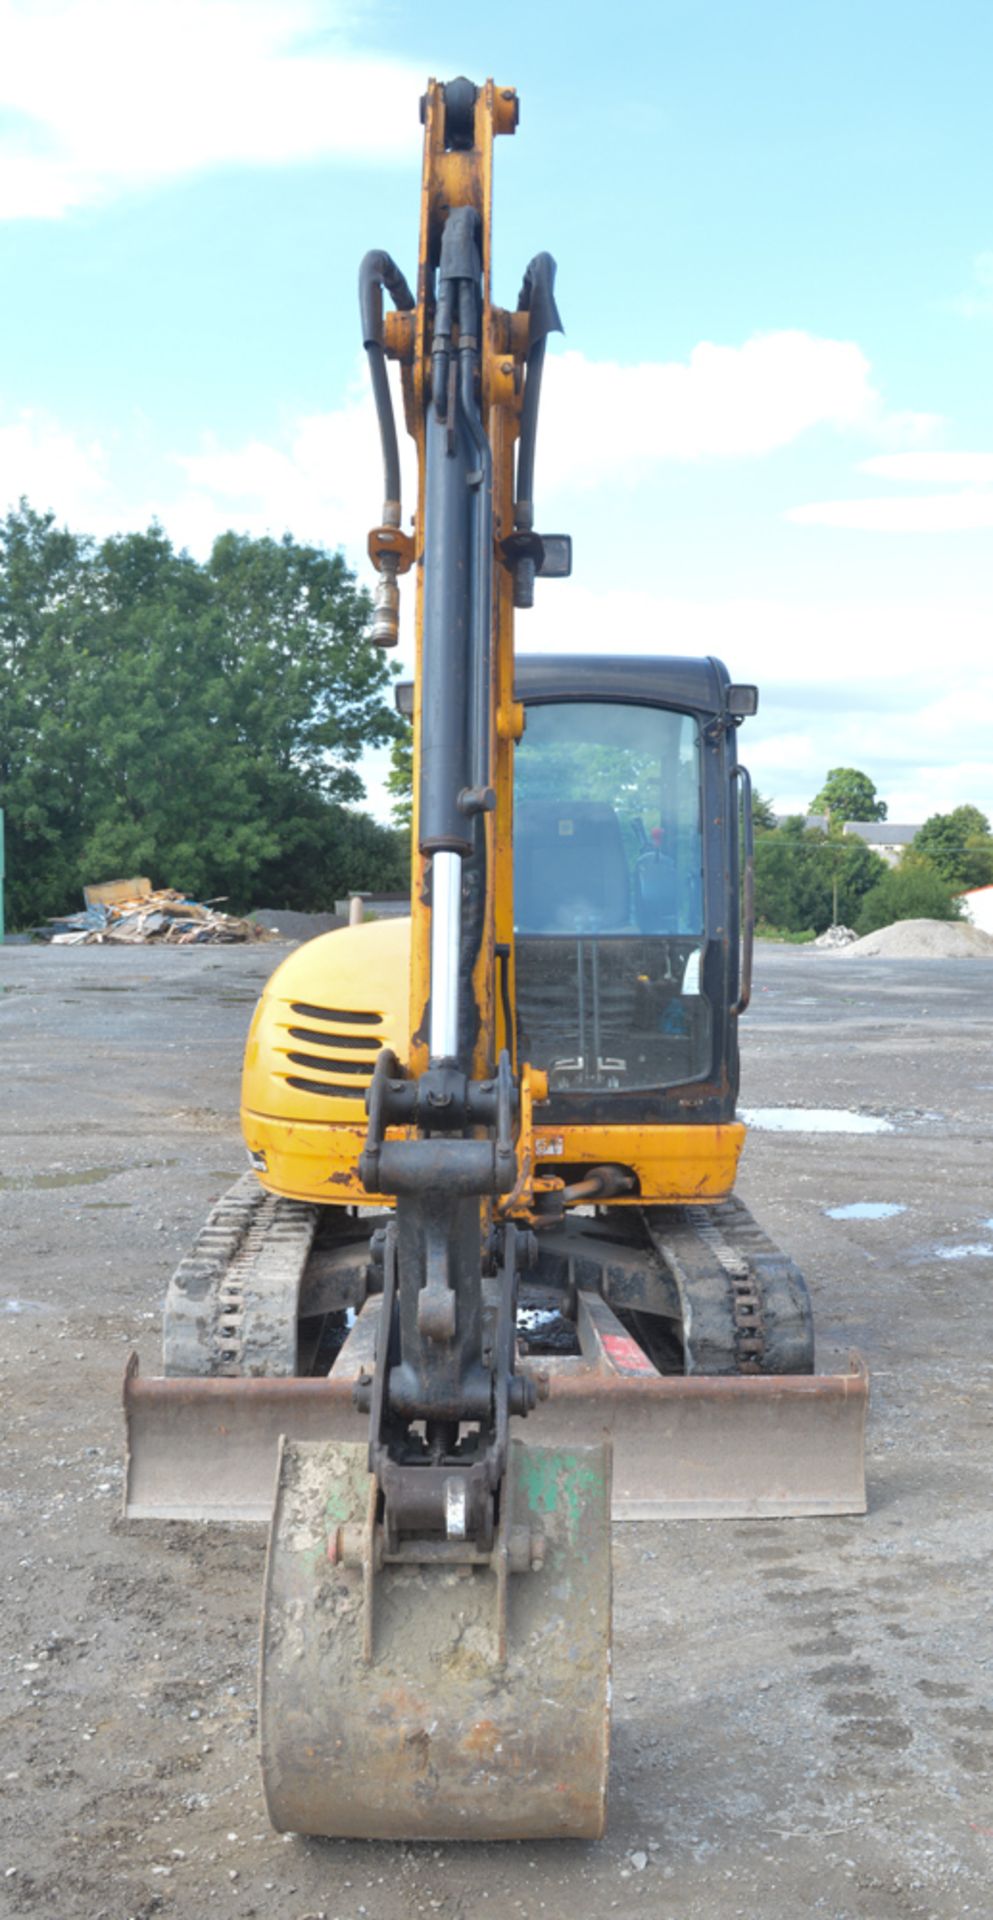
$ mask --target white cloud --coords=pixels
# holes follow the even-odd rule
[[[519,643],[527,650],[567,653],[714,654],[724,659],[733,677],[760,684],[760,714],[742,730],[742,752],[760,790],[783,812],[803,810],[833,765],[860,765],[875,781],[894,819],[920,820],[968,800],[993,813],[993,762],[987,748],[993,724],[993,596],[922,601],[781,601],[767,598],[677,599],[634,588],[594,592],[570,581],[539,584],[535,611],[519,618]]]
[[[993,485],[993,452],[949,451],[907,452],[875,456],[860,462],[860,470],[882,479],[934,485],[978,486]]]
[[[788,510],[786,518],[795,524],[824,526],[874,532],[926,534],[971,531],[993,527],[993,490],[968,489],[957,493],[902,497],[815,502]]]
[[[783,446],[817,424],[878,433],[892,424],[869,377],[868,364],[856,346],[797,334],[776,334],[731,349],[702,343],[686,362],[626,368],[571,352],[551,359],[546,369],[539,472],[541,495],[551,507],[553,494],[640,478],[655,463],[721,458],[756,459]],[[364,366],[360,363],[341,407],[287,420],[280,435],[224,445],[206,433],[197,447],[177,451],[158,473],[144,480],[140,499],[110,485],[107,457],[81,447],[62,429],[32,421],[10,445],[6,471],[0,467],[0,490],[10,500],[22,492],[92,532],[107,532],[161,520],[176,543],[203,554],[217,533],[231,526],[253,534],[292,532],[298,539],[343,543],[351,564],[364,568],[366,531],[378,520],[382,487],[379,439]],[[412,445],[400,428],[407,509],[415,502]],[[394,387],[398,423],[402,416],[396,379]],[[78,480],[83,466],[90,473],[86,488]]]
[[[942,685],[947,688],[957,677],[973,686],[990,683],[993,672],[993,596],[949,595],[941,600],[777,599],[772,597],[678,598],[635,586],[595,591],[574,580],[538,583],[535,610],[518,618],[518,645],[530,651],[709,654],[724,658],[735,678],[805,690],[830,684],[834,711],[852,689],[848,710],[858,710],[860,685],[871,684],[875,709],[885,702],[887,681],[893,684],[894,710],[907,682],[916,678],[934,689],[936,660],[941,662]]]
[[[734,349],[701,344],[688,362],[626,368],[569,352],[548,361],[543,389],[539,481],[542,496],[640,475],[653,463],[715,457],[754,458],[784,445],[816,423],[875,430],[888,420],[861,353],[851,345],[794,334],[765,336]],[[289,421],[279,444],[254,440],[227,448],[206,439],[198,451],[177,456],[188,490],[161,511],[175,537],[201,551],[220,528],[232,524],[252,533],[293,531],[297,537],[324,541],[342,538],[353,564],[361,564],[366,530],[378,515],[382,485],[378,433],[363,367],[341,409]],[[413,507],[414,481],[411,443],[401,430],[406,506]]]
[[[791,330],[752,337],[740,347],[698,343],[686,362],[652,362],[629,366],[589,359],[575,350],[549,356],[546,364],[539,457],[542,489],[601,486],[605,477],[637,483],[658,462],[761,457],[781,449],[817,427],[907,441],[924,439],[936,423],[931,415],[889,413],[872,381],[869,362],[856,344]]]
[[[809,503],[790,509],[785,517],[793,523],[889,533],[936,533],[970,531],[993,527],[993,452],[949,451],[914,451],[874,456],[860,463],[860,470],[875,478],[913,484],[957,488],[955,492],[861,498]]]
[[[367,531],[379,522],[384,480],[375,413],[362,368],[340,409],[293,419],[278,442],[255,439],[227,448],[206,434],[197,450],[171,456],[157,475],[146,471],[140,496],[125,488],[114,469],[123,436],[117,432],[108,444],[86,443],[51,418],[28,411],[0,426],[0,513],[24,496],[37,511],[51,511],[75,528],[100,536],[161,522],[175,545],[204,557],[217,535],[231,527],[254,536],[291,532],[297,539],[332,546],[342,543],[350,564],[371,575],[365,545]],[[405,504],[412,511],[414,503],[413,450],[400,425]],[[398,420],[402,422],[397,381],[394,395]]]
[[[107,493],[107,452],[99,442],[84,443],[52,419],[35,411],[24,410],[18,417],[0,425],[0,512],[15,506],[23,495],[38,512],[53,511],[70,523],[87,525]]]
[[[364,54],[354,45],[353,10],[341,0],[0,0],[0,106],[10,118],[0,140],[0,218],[59,218],[72,208],[212,168],[239,164],[270,165],[346,156],[374,164],[417,153],[417,103],[424,75],[401,61]]]
[[[980,318],[993,315],[993,251],[984,251],[975,256],[973,262],[973,287],[971,291],[953,300],[949,304],[953,311],[968,319]]]
[[[197,552],[205,552],[216,534],[230,526],[254,535],[292,533],[298,539],[326,545],[342,544],[351,564],[369,572],[365,543],[367,532],[380,521],[383,492],[383,475],[378,426],[363,367],[341,408],[290,421],[279,445],[255,439],[235,448],[223,447],[207,435],[198,451],[175,456],[175,464],[184,472],[188,486],[161,514],[174,539]],[[416,504],[413,445],[403,430],[398,381],[393,368],[394,398],[401,451],[405,519]]]

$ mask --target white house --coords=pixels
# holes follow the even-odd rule
[[[960,895],[966,917],[978,928],[993,935],[993,884],[967,890]]]
[[[904,851],[910,846],[920,829],[919,825],[884,822],[852,822],[844,824],[844,834],[858,836],[891,867],[896,867]]]

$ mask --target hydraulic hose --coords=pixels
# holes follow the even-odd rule
[[[364,256],[359,273],[359,294],[363,339],[368,358],[382,446],[384,470],[384,525],[400,525],[400,464],[396,428],[386,368],[383,340],[383,289],[389,292],[398,310],[409,311],[415,306],[414,298],[402,273],[389,254],[381,250],[372,250]]]
[[[554,296],[556,262],[546,251],[535,256],[527,267],[518,301],[518,310],[529,314],[529,341],[519,439],[514,523],[515,533],[521,536],[514,561],[515,605],[528,608],[533,603],[533,584],[540,558],[540,545],[534,537],[533,483],[538,414],[547,337],[551,331],[563,331]]]
[[[381,441],[384,472],[383,528],[401,528],[401,485],[399,450],[383,340],[383,288],[390,293],[398,310],[410,311],[416,303],[406,281],[390,255],[379,249],[365,255],[359,272],[359,294],[364,346],[367,352]],[[378,562],[380,577],[376,593],[370,638],[375,645],[393,647],[399,636],[399,598],[396,557],[385,551]]]

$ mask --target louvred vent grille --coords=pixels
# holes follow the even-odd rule
[[[303,1024],[288,1024],[285,1031],[288,1044],[283,1051],[287,1064],[306,1071],[288,1072],[285,1076],[288,1086],[322,1098],[361,1102],[370,1083],[377,1056],[386,1040],[386,1034],[371,1030],[383,1027],[383,1015],[374,1011],[323,1007],[308,1003],[292,1002],[288,1012]]]

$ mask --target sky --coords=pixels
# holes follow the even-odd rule
[[[370,585],[364,537],[381,512],[381,468],[357,322],[356,269],[368,246],[385,246],[412,277],[416,263],[420,155],[419,100],[427,76],[493,78],[520,91],[520,129],[496,146],[494,297],[511,306],[532,253],[552,251],[565,333],[549,350],[536,469],[538,525],[574,536],[573,579],[539,584],[537,607],[518,622],[521,649],[716,654],[762,697],[740,743],[758,788],[782,813],[804,809],[835,765],[865,769],[896,822],[914,822],[969,801],[993,817],[993,114],[993,4],[985,0],[616,0],[612,6],[507,0],[500,10],[382,0],[0,0],[0,512],[19,498],[96,537],[159,521],[176,545],[202,556],[225,528],[337,545]],[[383,810],[382,759],[368,764],[369,804]],[[406,593],[401,657],[410,662],[413,592]]]

